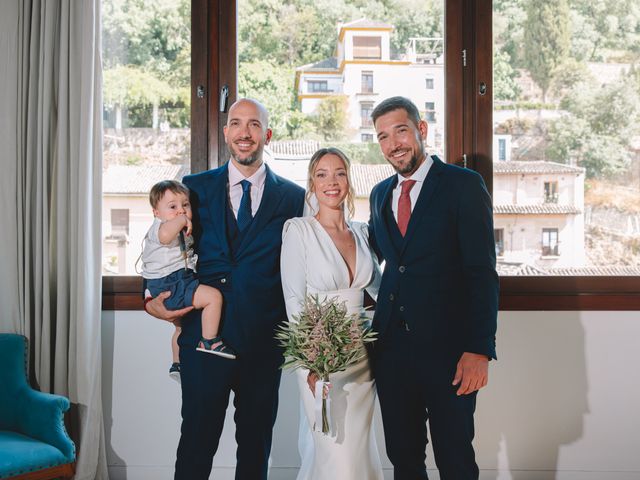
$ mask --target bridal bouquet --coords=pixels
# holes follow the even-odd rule
[[[316,295],[307,295],[301,313],[293,317],[295,321],[282,324],[277,331],[276,338],[285,349],[285,361],[283,368],[305,368],[316,374],[320,380],[316,386],[316,406],[319,407],[320,399],[322,412],[321,429],[324,434],[329,434],[329,422],[327,408],[328,392],[330,387],[329,375],[344,370],[367,356],[362,344],[375,341],[375,333],[366,327],[366,318],[357,314],[348,314],[345,302],[339,302],[334,299],[321,299]]]

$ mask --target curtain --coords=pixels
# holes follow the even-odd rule
[[[9,254],[2,264],[1,330],[22,333],[30,339],[31,371],[41,390],[68,396],[77,414],[79,437],[76,479],[107,478],[101,399],[101,346],[100,331],[101,309],[101,182],[102,116],[99,0],[8,0],[0,3],[0,99],[3,170],[0,199],[2,203],[3,226],[0,230],[0,240]]]

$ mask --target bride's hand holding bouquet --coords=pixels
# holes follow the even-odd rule
[[[309,380],[310,386],[314,376],[320,381],[315,382],[316,411],[321,410],[321,426],[316,423],[315,428],[328,435],[330,428],[327,404],[330,386],[330,374],[337,373],[358,362],[366,356],[364,344],[375,340],[375,333],[367,327],[368,319],[360,314],[348,314],[345,303],[331,298],[321,300],[318,296],[308,295],[299,314],[293,316],[293,320],[280,326],[276,337],[285,349],[285,361],[282,368],[305,368],[310,371]]]

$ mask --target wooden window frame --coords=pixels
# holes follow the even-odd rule
[[[325,93],[330,92],[328,86],[328,81],[326,80],[307,80],[307,93]],[[315,88],[311,88],[311,85],[322,85],[325,87],[319,89]]]
[[[491,193],[493,184],[492,153],[493,126],[492,53],[492,0],[446,0],[445,18],[446,30],[445,64],[446,74],[446,161],[474,169],[482,175]],[[192,0],[192,12],[199,12],[192,19],[192,111],[191,115],[192,157],[192,171],[197,172],[220,165],[228,159],[221,128],[226,122],[226,112],[220,112],[219,100],[221,89],[226,85],[229,93],[227,107],[237,98],[237,57],[235,48],[237,33],[237,2],[225,0]],[[617,277],[609,276],[569,277],[565,276],[517,277],[502,276],[500,280],[500,311],[550,310],[570,311],[593,310],[620,311],[640,310],[640,276]],[[103,310],[142,310],[141,292],[142,278],[137,276],[103,276]],[[482,81],[486,87],[485,95],[479,95],[479,86]],[[204,94],[198,95],[199,86]]]
[[[378,36],[364,36],[356,35],[352,37],[353,60],[382,60],[382,38]],[[376,45],[357,45],[355,44],[365,40],[370,41],[368,42]],[[363,50],[366,52],[377,52],[376,55],[359,55],[356,53],[364,53]]]
[[[429,124],[433,124],[437,123],[436,113],[435,102],[433,101],[428,101],[426,102],[425,103],[425,114],[424,118],[427,122]],[[434,108],[428,108],[431,104]]]
[[[370,94],[374,93],[374,75],[373,71],[361,71],[361,92],[359,93],[366,94]],[[365,77],[371,81],[365,81]]]
[[[542,228],[541,249],[541,255],[544,257],[555,257],[559,256],[559,242],[560,244],[559,235],[559,228],[552,227],[550,228]],[[555,245],[551,248],[553,236],[555,239]],[[544,237],[548,237],[548,242],[544,241],[547,239]],[[549,245],[545,245],[546,242]]]
[[[559,182],[556,180],[552,181],[543,181],[543,189],[544,203],[550,203],[557,204],[559,197]],[[546,187],[549,186],[549,188]]]
[[[130,229],[130,209],[118,208],[111,208],[110,211],[111,220],[110,222],[112,235],[122,233],[129,235]],[[113,220],[120,220],[120,217],[126,217],[126,223]]]
[[[372,112],[374,107],[373,102],[365,101],[367,102],[360,102],[359,107],[360,105],[360,129],[369,129],[373,128],[373,122],[371,118],[371,113],[365,116],[364,113],[367,111]]]
[[[505,228],[494,228],[494,237],[496,245],[496,247],[501,246],[501,248],[496,248],[496,257],[500,257],[504,256],[504,236]],[[499,234],[498,236],[498,232],[500,232]],[[501,238],[496,238],[499,237]]]
[[[498,159],[500,161],[506,161],[507,157],[506,146],[506,139],[504,138],[499,138],[498,141],[498,150],[499,148]]]
[[[493,118],[492,59],[493,50],[492,37],[492,0],[446,0],[445,20],[446,28],[445,64],[446,74],[446,132],[447,162],[473,168],[482,175],[491,193],[493,184],[492,161]],[[622,311],[629,310],[640,310],[640,276],[529,276],[517,277],[501,276],[500,281],[500,310],[564,310],[569,311],[592,310]],[[484,96],[479,93],[481,82],[487,86]]]

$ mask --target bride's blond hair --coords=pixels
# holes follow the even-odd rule
[[[353,218],[355,211],[355,193],[351,179],[351,163],[347,156],[339,149],[334,147],[329,147],[325,148],[322,148],[315,152],[311,158],[308,168],[307,185],[307,192],[305,198],[307,204],[313,212],[313,207],[309,201],[312,194],[313,180],[313,176],[317,167],[318,162],[326,155],[331,154],[335,155],[341,159],[344,164],[347,176],[348,190],[345,200],[347,208],[348,218],[349,219]]]

